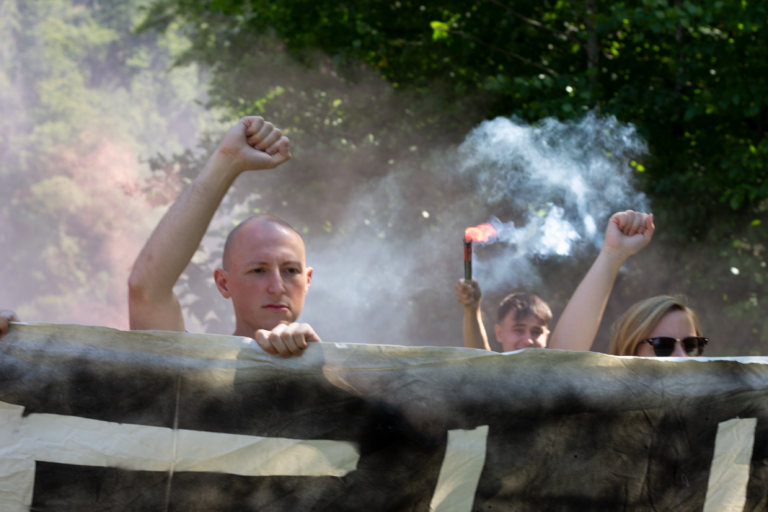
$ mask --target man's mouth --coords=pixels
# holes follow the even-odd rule
[[[283,304],[278,304],[270,303],[262,306],[263,309],[265,309],[273,311],[288,311],[289,309],[287,305]]]

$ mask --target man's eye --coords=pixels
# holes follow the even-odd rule
[[[264,270],[260,268],[256,268],[251,271],[254,273],[263,273],[264,271]]]
[[[290,274],[298,274],[300,273],[299,269],[293,268],[288,268],[284,271]]]

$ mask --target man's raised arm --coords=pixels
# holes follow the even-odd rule
[[[259,117],[245,117],[229,130],[198,176],[186,189],[161,220],[136,260],[129,279],[129,307],[130,329],[135,330],[160,330],[185,331],[180,303],[172,289],[198,248],[215,212],[232,183],[243,171],[272,169],[290,159],[289,143],[279,130]]]
[[[464,279],[460,279],[457,284],[455,290],[455,294],[458,301],[464,309],[463,330],[464,347],[491,350],[488,342],[487,335],[482,320],[482,315],[480,309],[480,305],[482,292],[477,281],[473,278],[471,284],[467,283]]]

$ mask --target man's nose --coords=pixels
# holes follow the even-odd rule
[[[267,290],[269,294],[277,296],[284,293],[285,289],[281,273],[278,269],[269,273],[269,280]]]
[[[675,348],[672,354],[671,353],[671,357],[689,357],[689,356],[685,351],[683,347],[683,345],[681,341],[676,341],[675,344]]]

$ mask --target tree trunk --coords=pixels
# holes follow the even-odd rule
[[[598,110],[599,117],[599,93],[598,89],[599,83],[599,52],[596,28],[596,15],[597,13],[596,0],[585,0],[586,4],[587,16],[585,24],[588,35],[587,46],[586,46],[588,62],[588,71],[591,71],[589,78],[591,85],[591,94]]]

